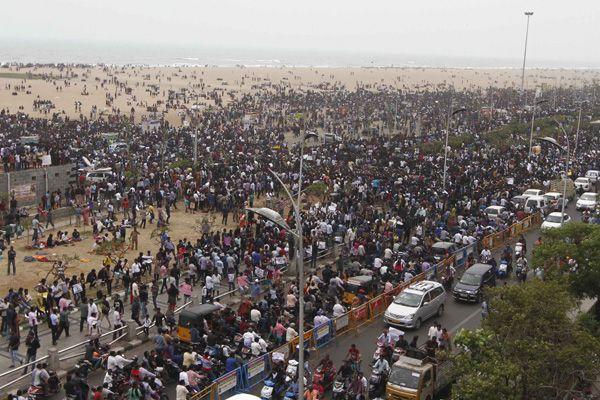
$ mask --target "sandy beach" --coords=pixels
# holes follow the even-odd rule
[[[99,66],[89,67],[13,67],[0,68],[0,109],[7,109],[11,112],[21,111],[33,116],[48,117],[57,112],[72,118],[84,117],[94,119],[111,114],[132,115],[136,122],[162,115],[173,125],[181,125],[186,108],[202,109],[225,103],[246,93],[267,89],[285,88],[303,91],[314,90],[329,90],[335,87],[353,90],[359,87],[369,90],[384,89],[409,91],[453,87],[458,91],[466,89],[484,89],[490,87],[508,87],[521,88],[521,71],[517,69],[437,69],[415,68],[310,68],[182,67]],[[550,91],[554,87],[580,87],[600,79],[600,70],[543,69],[526,71],[526,88]],[[47,104],[40,107],[33,107],[36,101]]]

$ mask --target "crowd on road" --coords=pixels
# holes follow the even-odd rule
[[[16,354],[20,343],[18,324],[25,316],[33,339],[26,340],[28,360],[34,359],[38,325],[46,321],[55,343],[63,332],[69,336],[68,315],[70,307],[78,306],[81,318],[79,331],[89,335],[95,347],[105,319],[109,328],[120,328],[129,317],[150,335],[156,348],[141,360],[116,361],[116,371],[126,364],[147,372],[136,373],[137,389],[148,399],[156,396],[151,383],[156,366],[180,372],[185,385],[197,390],[220,375],[297,337],[299,296],[304,299],[307,328],[325,323],[374,296],[431,269],[444,254],[435,254],[432,245],[440,240],[461,246],[478,242],[484,235],[504,229],[526,215],[510,199],[529,187],[546,188],[565,166],[558,150],[548,149],[529,157],[527,144],[518,141],[520,132],[513,132],[514,145],[498,148],[485,141],[487,130],[525,118],[514,91],[507,89],[459,93],[449,89],[419,92],[343,90],[306,92],[282,90],[254,93],[198,116],[190,114],[191,127],[175,128],[164,124],[152,132],[121,121],[37,119],[0,112],[0,131],[4,131],[5,170],[29,167],[22,161],[11,163],[11,155],[47,151],[54,159],[81,163],[84,156],[98,167],[109,167],[113,172],[101,182],[87,181],[85,173],[62,193],[46,194],[33,218],[31,247],[50,247],[81,239],[76,228],[72,233],[43,230],[42,220],[53,226],[52,212],[60,203],[74,207],[78,223],[93,225],[94,250],[105,254],[105,260],[86,274],[67,276],[59,262],[54,279],[39,281],[34,300],[26,288],[11,289],[2,302],[2,329]],[[322,193],[304,192],[302,214],[305,254],[310,265],[304,293],[299,293],[297,278],[284,279],[283,268],[295,264],[295,242],[286,231],[244,209],[264,203],[272,204],[295,229],[295,220],[290,205],[280,199],[281,189],[269,170],[276,171],[293,192],[298,191],[299,136],[312,129],[342,135],[342,141],[307,141],[302,188],[326,187]],[[434,142],[444,137],[445,114],[452,102],[475,110],[456,116],[455,131],[471,135],[470,143],[450,150],[446,182],[443,177],[444,154],[420,151],[423,142]],[[198,296],[202,303],[218,302],[221,309],[190,327],[192,348],[188,352],[176,336],[175,306]],[[595,165],[599,138],[581,133],[578,153],[569,166],[575,177]],[[168,229],[173,210],[202,215],[205,221],[198,231],[173,239]],[[420,114],[420,137],[385,133],[396,125],[389,121],[390,103],[396,106],[393,117],[406,120],[413,111]],[[120,131],[129,144],[125,150],[110,152],[101,132]],[[341,251],[337,262],[317,269],[317,254],[337,242]],[[139,230],[157,227],[161,235],[153,248],[138,249]],[[372,289],[357,290],[348,302],[348,278],[359,275],[371,276]],[[244,298],[236,309],[217,301],[225,283]],[[184,161],[192,160],[194,129],[202,133],[197,151],[198,165],[192,169]],[[20,146],[18,139],[23,134],[39,134],[39,147]],[[572,106],[566,93],[557,107],[543,111],[547,116]],[[492,95],[496,109],[483,113],[474,108]],[[492,218],[483,211],[491,205],[505,206],[507,212]],[[215,229],[210,221],[216,214],[232,228]],[[168,306],[163,310],[157,303],[157,297],[166,291]],[[130,260],[123,255],[123,246],[140,252]],[[94,365],[98,364],[99,347],[86,358]],[[18,204],[5,205],[6,214],[15,214]],[[258,115],[249,125],[243,118],[248,112]],[[122,298],[113,289],[118,285],[126,290]],[[80,394],[82,385],[71,385],[73,393]],[[130,303],[130,316],[124,315],[124,303]],[[0,246],[11,244],[8,236]]]

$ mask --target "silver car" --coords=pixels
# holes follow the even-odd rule
[[[446,298],[446,292],[440,283],[432,281],[422,281],[411,285],[400,293],[388,307],[384,315],[384,320],[386,324],[399,327],[419,329],[424,321],[435,315],[440,316],[444,313],[444,305]]]

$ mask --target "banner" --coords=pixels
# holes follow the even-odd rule
[[[321,325],[314,329],[316,330],[315,339],[318,340],[326,336],[330,333],[330,327],[329,323],[327,323]]]
[[[16,202],[28,202],[35,201],[37,197],[36,184],[32,183],[30,184],[26,184],[14,186],[11,189],[11,191],[14,195]]]
[[[237,379],[238,370],[234,370],[218,379],[217,384],[218,382],[218,391],[219,395],[220,395],[228,391],[236,388],[238,377]]]
[[[251,360],[247,363],[247,374],[248,378],[251,378],[262,373],[265,369],[265,362],[264,357],[258,357],[260,358],[255,358]]]
[[[349,316],[350,315],[346,314],[334,319],[334,324],[336,331],[338,331],[348,326],[349,322]]]

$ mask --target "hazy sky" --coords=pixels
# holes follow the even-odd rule
[[[94,42],[195,45],[199,47],[306,49],[444,56],[518,59],[522,57],[526,18],[522,12],[528,8],[536,12],[531,19],[528,56],[533,60],[569,60],[596,63],[600,62],[600,0],[536,0],[362,0],[303,0],[299,1],[273,0],[23,0],[3,2],[0,39],[68,39]]]

